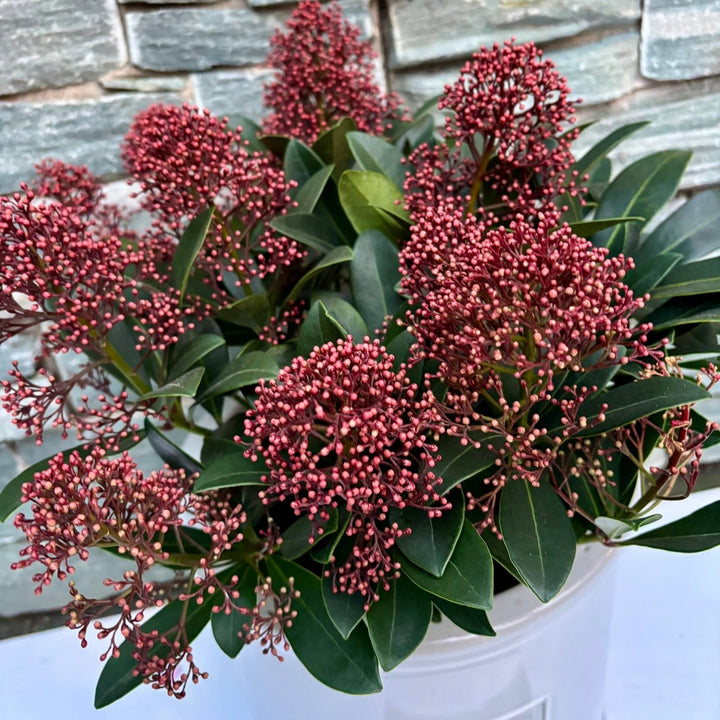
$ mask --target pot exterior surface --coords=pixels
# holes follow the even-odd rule
[[[390,674],[383,674],[384,692],[373,696],[348,696],[328,689],[315,681],[291,653],[281,665],[256,657],[249,646],[240,658],[243,666],[243,685],[254,697],[247,698],[249,710],[264,718],[270,705],[274,717],[301,720],[601,720],[602,714],[609,634],[614,592],[614,563],[607,548],[580,545],[572,573],[563,591],[547,605],[541,604],[526,587],[516,587],[497,596],[490,618],[498,634],[494,639],[469,635],[446,621],[433,624],[418,650]]]

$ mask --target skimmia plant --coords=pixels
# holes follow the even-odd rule
[[[3,409],[40,444],[47,429],[59,430],[72,447],[22,472],[0,495],[2,517],[12,515],[29,542],[15,566],[36,568],[36,588],[64,581],[99,548],[128,558],[128,571],[106,581],[107,595],[91,599],[69,581],[68,623],[84,643],[91,632],[107,644],[95,704],[105,706],[144,681],[182,698],[188,684],[205,676],[191,649],[194,637],[209,623],[220,649],[232,657],[253,640],[279,659],[290,648],[318,680],[349,693],[380,690],[379,667],[389,671],[414,651],[432,621],[443,616],[470,633],[493,635],[486,613],[503,584],[519,582],[547,602],[564,586],[579,543],[636,544],[688,553],[717,545],[720,502],[655,529],[660,504],[694,492],[702,448],[713,442],[715,428],[693,407],[719,378],[714,363],[720,319],[720,268],[712,226],[720,213],[718,191],[700,192],[670,215],[662,209],[677,191],[689,152],[655,152],[614,175],[608,154],[643,124],[622,127],[577,158],[572,148],[579,133],[567,84],[533,44],[504,43],[476,53],[436,103],[445,123],[438,132],[431,104],[411,118],[397,97],[383,94],[373,78],[373,49],[333,6],[303,1],[273,40],[268,63],[277,73],[264,94],[269,113],[261,128],[244,119],[240,128],[195,107],[154,105],[135,118],[121,150],[143,212],[150,218],[144,231],[129,231],[129,217],[107,200],[89,171],[53,160],[39,165],[37,180],[0,201],[1,341],[36,328],[43,342],[32,377],[15,364],[2,384]],[[142,441],[156,450],[159,470],[142,473],[130,453]],[[155,565],[173,569],[172,581],[156,579]],[[183,440],[194,434],[196,453]]]

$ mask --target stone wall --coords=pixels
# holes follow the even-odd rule
[[[0,55],[0,193],[11,192],[32,175],[33,164],[46,156],[86,165],[122,190],[119,144],[134,114],[151,103],[191,101],[222,115],[241,113],[256,119],[263,115],[259,92],[269,72],[261,67],[273,28],[286,18],[294,3],[282,0],[0,0],[0,23],[3,51]],[[583,97],[581,120],[600,119],[579,141],[580,149],[617,125],[640,119],[653,120],[617,158],[621,164],[647,152],[670,148],[690,148],[696,152],[684,184],[685,191],[720,183],[720,0],[476,0],[339,0],[346,12],[376,42],[380,55],[379,74],[414,107],[439,93],[455,76],[462,60],[478,47],[511,37],[538,42],[566,75],[577,97]],[[35,607],[29,577],[8,570],[20,547],[17,533],[8,522],[0,527],[0,616],[14,616]],[[0,413],[0,487],[24,467],[55,451],[60,443],[50,435],[41,449],[17,432],[7,418]],[[18,339],[0,349],[0,375],[13,358],[32,368],[34,352],[31,342]],[[65,601],[64,595],[43,594],[45,608],[55,607]]]

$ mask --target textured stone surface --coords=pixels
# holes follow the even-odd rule
[[[114,0],[1,0],[0,5],[0,36],[3,40],[0,55],[0,95],[18,93],[48,87],[58,87],[94,79],[125,62],[125,53],[119,17]]]
[[[32,177],[34,164],[45,157],[55,157],[74,164],[87,164],[94,173],[104,175],[121,172],[120,145],[134,115],[154,102],[178,102],[178,96],[170,94],[112,95],[99,100],[40,104],[20,102],[0,103],[0,193],[17,189],[19,183]]]
[[[681,86],[661,87],[640,91],[608,108],[592,108],[581,114],[580,120],[597,119],[597,123],[583,132],[575,145],[578,156],[616,127],[641,120],[650,120],[651,124],[633,135],[616,149],[611,156],[620,168],[642,156],[658,151],[677,148],[692,150],[694,154],[681,186],[686,189],[720,183],[720,80],[707,80]]]
[[[235,114],[241,114],[258,122],[265,113],[262,102],[262,89],[263,83],[269,81],[273,75],[272,71],[265,69],[250,69],[239,71],[215,71],[192,75],[191,81],[198,105],[207,108],[217,115],[231,117]]]
[[[678,80],[696,78],[720,73],[720,0],[644,0],[642,27],[641,72],[646,77],[659,80]]]
[[[631,32],[608,36],[597,41],[564,49],[552,50],[545,55],[555,62],[560,73],[566,76],[574,97],[583,99],[584,105],[603,103],[631,92],[637,78],[638,34]],[[454,82],[458,76],[460,63],[456,62],[440,70],[428,71],[410,71],[393,73],[392,86],[415,109],[427,100],[441,93],[445,85]]]
[[[180,75],[143,75],[121,71],[107,74],[100,79],[101,85],[108,90],[139,92],[147,93],[166,92],[183,92],[187,86],[187,77]]]
[[[146,69],[166,71],[179,70],[199,71],[219,66],[241,66],[264,62],[269,48],[269,40],[276,27],[282,24],[288,15],[288,11],[259,13],[245,9],[223,8],[173,8],[141,13],[133,12],[126,14],[126,24],[130,56],[133,64]],[[369,0],[346,0],[342,5],[347,17],[360,26],[366,36],[372,34],[372,24],[369,13]]]
[[[640,0],[609,0],[599,3],[594,0],[549,0],[538,2],[519,2],[504,0],[389,0],[393,65],[397,67],[405,67],[424,62],[464,56],[484,45],[500,42],[513,36],[520,42],[531,40],[540,43],[553,39],[571,36],[591,28],[608,27],[632,23],[640,17]]]

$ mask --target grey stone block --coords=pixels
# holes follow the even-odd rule
[[[34,173],[33,165],[45,157],[53,157],[75,164],[86,164],[97,175],[108,175],[121,172],[120,145],[134,115],[155,102],[179,102],[178,96],[169,94],[127,95],[123,94],[95,100],[39,104],[23,102],[0,103],[0,193],[15,190],[21,181],[31,179]]]
[[[504,0],[389,0],[388,6],[391,28],[393,67],[407,67],[431,61],[462,57],[476,50],[481,46],[503,41],[513,36],[520,42],[532,40],[539,43],[575,35],[588,29],[620,26],[632,24],[640,17],[640,0],[611,0],[601,3],[590,0],[556,0],[552,2],[508,2]]]
[[[187,77],[182,75],[144,75],[121,73],[111,73],[102,77],[99,82],[104,88],[109,90],[139,92],[145,93],[172,92],[182,93],[187,87]]]
[[[682,80],[714,75],[720,73],[720,0],[645,0],[642,21],[641,73],[646,77],[659,80]]]
[[[198,105],[207,108],[217,116],[228,116],[232,119],[233,114],[240,114],[259,122],[266,113],[262,103],[262,85],[273,77],[273,71],[266,69],[258,68],[238,71],[214,71],[192,75],[191,79]]]
[[[0,26],[2,30],[2,52],[0,56],[0,95],[19,93],[42,88],[66,86],[94,79],[125,62],[125,48],[117,8],[113,0],[3,0],[0,4]]]
[[[597,122],[583,132],[575,144],[576,155],[580,156],[596,142],[617,127],[641,120],[651,120],[650,125],[634,134],[610,155],[615,160],[616,170],[627,165],[643,156],[658,151],[672,149],[690,149],[694,154],[680,187],[690,189],[720,183],[720,80],[716,80],[640,90],[613,105],[593,108],[581,112],[579,118],[581,123],[594,118]]]
[[[637,78],[638,33],[630,32],[605,37],[597,41],[564,49],[557,49],[546,53],[546,57],[554,61],[560,73],[566,76],[574,98],[582,98],[584,105],[603,103],[617,98],[632,91]],[[441,70],[397,72],[392,76],[392,87],[414,108],[418,108],[425,101],[440,94],[446,84],[451,84],[458,78],[461,62],[456,62],[450,67],[445,67]]]
[[[131,62],[141,68],[164,71],[181,70],[198,71],[220,66],[244,66],[263,62],[269,50],[269,41],[276,27],[282,25],[290,13],[290,8],[260,13],[245,9],[209,8],[176,8],[145,12],[130,12],[125,16]],[[345,0],[341,3],[346,16],[361,28],[364,35],[370,37],[374,31],[369,10],[369,0]]]
[[[222,65],[239,66],[260,63],[265,59],[268,50],[269,40],[275,27],[282,22],[282,16],[273,14],[260,14],[246,9],[217,9],[216,8],[168,9],[142,13],[133,12],[126,15],[126,26],[131,62],[141,68],[164,71],[183,70],[199,71]]]

